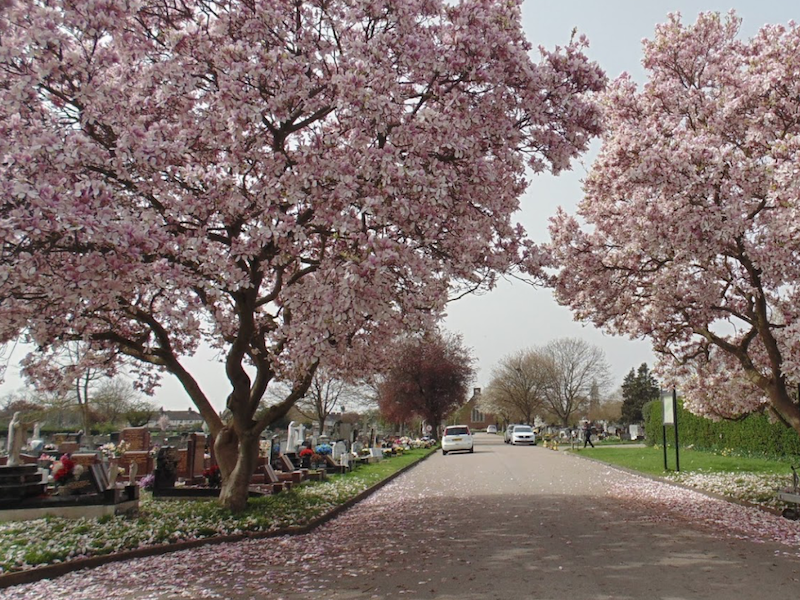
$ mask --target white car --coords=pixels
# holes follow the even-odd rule
[[[467,451],[471,453],[474,451],[473,437],[467,425],[454,425],[445,428],[441,443],[443,456],[448,454],[448,452],[457,451]]]
[[[486,433],[491,434],[497,434],[497,427],[494,425],[488,425],[486,431]]]
[[[511,437],[513,430],[517,425],[513,424],[509,424],[506,428],[504,434],[504,443],[509,444],[507,443],[511,443]]]
[[[536,445],[536,436],[531,426],[527,425],[515,425],[510,434],[510,441],[511,445],[524,444]]]

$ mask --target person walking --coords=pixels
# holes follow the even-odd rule
[[[584,425],[583,429],[584,437],[584,447],[585,449],[587,444],[594,448],[594,446],[590,438],[591,438],[592,430],[591,423],[587,421]]]

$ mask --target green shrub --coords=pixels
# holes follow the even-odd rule
[[[714,421],[691,413],[684,409],[682,402],[679,398],[677,415],[679,444],[683,447],[692,446],[699,450],[705,450],[719,453],[752,456],[780,457],[800,454],[800,437],[795,430],[779,422],[770,421],[767,415],[762,413],[752,414],[740,420],[726,420]],[[661,401],[651,401],[643,407],[645,422],[646,442],[650,445],[663,445],[663,414]],[[667,444],[673,447],[675,439],[675,427],[667,426]]]

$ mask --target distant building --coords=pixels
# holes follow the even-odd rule
[[[481,398],[481,388],[477,387],[473,389],[473,394],[469,401],[461,408],[447,421],[468,425],[470,429],[477,430],[485,429],[489,425],[498,425],[498,421],[496,415],[482,412],[478,406]]]
[[[173,410],[166,410],[162,407],[148,422],[147,427],[155,429],[160,428],[163,418],[168,419],[168,429],[190,429],[199,430],[202,426],[204,421],[200,413],[190,407],[187,411]]]

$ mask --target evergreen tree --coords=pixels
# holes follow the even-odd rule
[[[659,397],[659,387],[646,363],[642,363],[636,373],[633,368],[623,381],[622,388],[623,401],[622,410],[622,421],[626,423],[635,423],[643,420],[642,411],[644,404]]]

